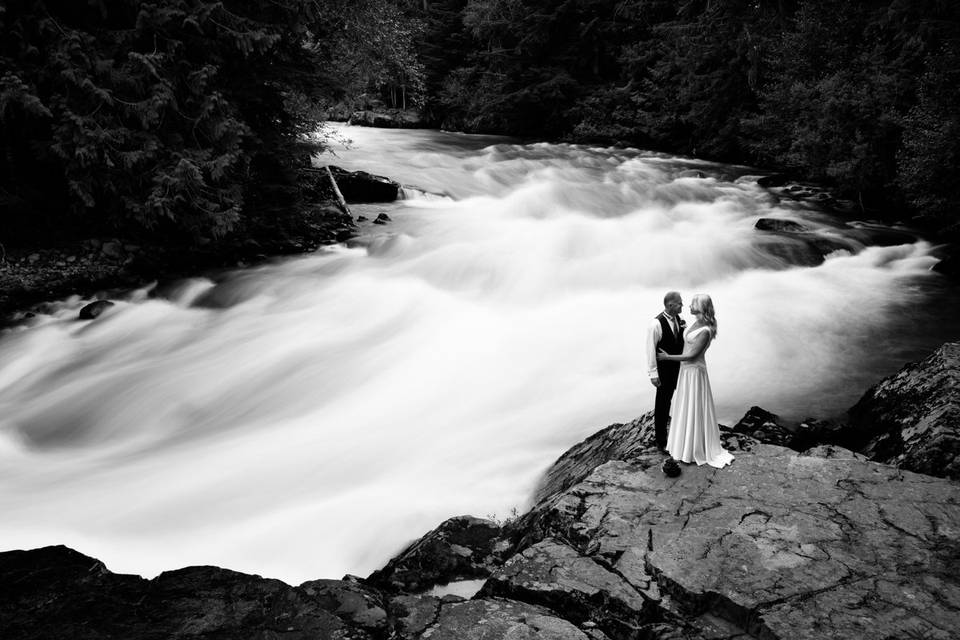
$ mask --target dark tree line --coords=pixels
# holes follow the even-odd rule
[[[957,219],[960,196],[953,177],[960,169],[960,4],[946,0],[436,0],[420,6],[418,16],[429,20],[422,44],[424,52],[442,42],[450,54],[437,66],[427,63],[427,105],[448,127],[472,131],[493,131],[536,137],[625,143],[771,167],[830,184],[869,209],[910,207],[915,213]]]
[[[0,241],[52,233],[114,229],[185,240],[219,237],[283,209],[295,210],[302,197],[297,175],[324,140],[309,141],[329,103],[346,99],[412,57],[410,21],[387,0],[5,0],[0,11]]]
[[[953,222],[960,207],[956,178],[960,157],[960,4],[948,0],[247,0],[0,0],[0,242],[47,233],[115,229],[181,239],[217,238],[239,229],[268,228],[280,211],[295,212],[305,196],[299,173],[324,140],[310,135],[326,114],[372,103],[418,108],[444,128],[539,138],[627,144],[775,168],[831,184],[867,208],[899,208]]]

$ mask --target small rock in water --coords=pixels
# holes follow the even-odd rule
[[[379,224],[381,225],[391,221],[391,218],[385,213],[380,213],[374,221],[374,224]]]
[[[771,218],[760,218],[755,225],[756,230],[768,231],[787,232],[802,232],[807,231],[807,228],[799,223],[790,220]]]
[[[361,215],[357,217],[357,222],[363,222],[368,220],[369,219],[365,216]]]
[[[115,304],[114,302],[107,300],[99,300],[92,302],[82,308],[79,313],[79,319],[84,320],[94,319],[103,313],[103,311]]]

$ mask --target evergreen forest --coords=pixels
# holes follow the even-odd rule
[[[301,171],[326,143],[320,121],[358,109],[416,109],[434,126],[467,132],[504,133],[530,139],[628,145],[762,167],[825,184],[869,214],[956,229],[960,199],[960,4],[947,0],[359,0],[5,0],[0,13],[0,242],[107,229],[191,242],[253,228],[282,209],[294,212],[305,197]]]

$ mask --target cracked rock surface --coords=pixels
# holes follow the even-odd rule
[[[927,638],[952,638],[960,624],[960,492],[956,483],[900,470],[851,455],[804,455],[779,447],[756,443],[725,470],[685,465],[682,476],[672,480],[657,472],[649,457],[601,464],[587,479],[537,506],[525,517],[526,543],[553,538],[564,540],[581,554],[603,564],[654,600],[651,577],[661,594],[657,606],[695,624],[702,615],[735,625],[730,633],[785,640],[907,637],[910,633],[925,633]]]

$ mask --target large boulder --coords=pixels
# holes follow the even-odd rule
[[[547,470],[535,491],[534,500],[539,502],[578,483],[588,476],[599,465],[615,459],[625,460],[640,456],[649,457],[652,465],[662,457],[656,450],[654,432],[653,412],[649,412],[628,423],[616,423],[597,432],[569,449]]]
[[[351,172],[332,165],[329,168],[344,199],[348,203],[373,203],[392,202],[396,200],[400,192],[400,185],[388,178],[361,171]]]
[[[907,365],[869,390],[849,412],[849,428],[843,432],[841,443],[867,455],[872,459],[889,463],[904,469],[941,477],[960,479],[960,342],[945,343],[926,359]]]
[[[422,113],[416,110],[389,109],[371,110],[355,110],[349,117],[348,124],[359,126],[382,128],[425,128],[430,126],[429,120],[425,119]]]
[[[759,218],[755,224],[755,229],[763,231],[782,232],[803,232],[808,231],[807,227],[797,222],[788,219],[766,218]]]
[[[400,592],[417,592],[459,580],[486,578],[502,561],[500,554],[506,547],[500,539],[501,527],[495,522],[469,516],[460,516],[448,520],[415,542],[393,559],[383,568],[370,575],[368,581],[372,584],[389,591]]]

